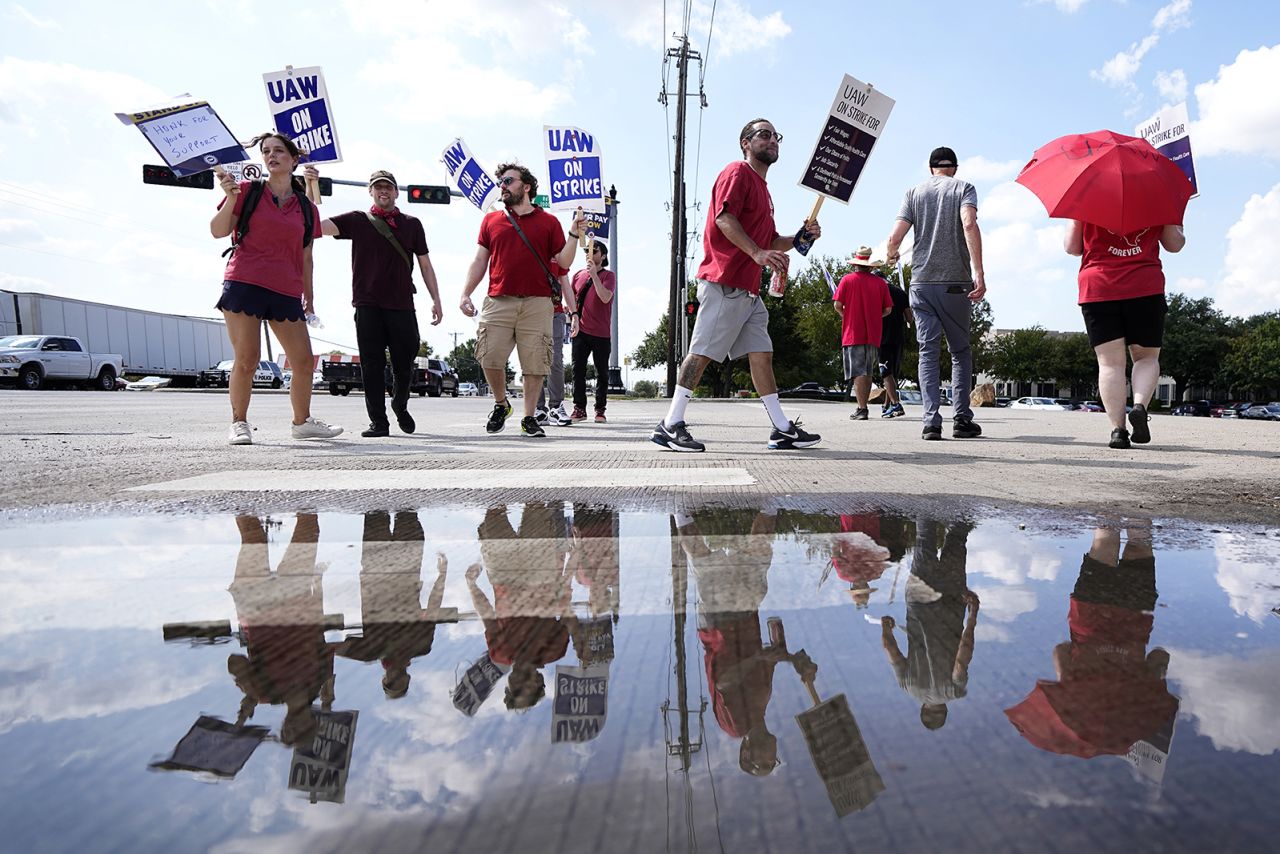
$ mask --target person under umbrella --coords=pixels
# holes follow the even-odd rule
[[[1064,243],[1066,253],[1081,258],[1078,301],[1099,367],[1099,393],[1112,427],[1109,447],[1122,450],[1151,441],[1147,406],[1156,389],[1167,302],[1159,249],[1177,253],[1186,243],[1181,221],[1192,189],[1184,173],[1145,140],[1104,131],[1061,137],[1038,150],[1016,179],[1039,197],[1051,216],[1071,219]],[[1133,361],[1132,375],[1133,409],[1127,414],[1131,431],[1125,428],[1126,348]]]

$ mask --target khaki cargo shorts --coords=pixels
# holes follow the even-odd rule
[[[551,367],[553,305],[550,297],[486,296],[480,312],[475,353],[477,360],[484,369],[504,370],[513,349],[517,352],[521,373],[532,376],[548,376]]]

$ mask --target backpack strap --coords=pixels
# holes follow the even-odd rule
[[[232,245],[222,253],[222,258],[233,254],[248,232],[252,216],[266,189],[266,182],[262,180],[250,181],[232,238]],[[304,229],[302,244],[304,249],[311,244],[314,225],[314,212],[310,200],[305,197],[305,189],[299,187],[296,181],[293,185],[295,193],[299,198],[302,213]]]
[[[407,265],[412,277],[413,263],[408,253],[398,239],[396,239],[390,227],[384,219],[366,211],[365,213],[370,223],[392,246]]]

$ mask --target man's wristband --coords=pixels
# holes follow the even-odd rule
[[[576,234],[569,230],[568,235],[571,239],[576,240],[580,239],[580,235]]]

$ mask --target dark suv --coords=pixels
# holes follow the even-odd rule
[[[445,394],[454,397],[458,397],[458,377],[448,363],[440,359],[428,358],[427,363],[426,375],[427,385],[427,394],[432,397],[439,397]]]
[[[1213,406],[1208,400],[1197,400],[1184,402],[1175,407],[1171,411],[1171,415],[1180,416],[1210,417]]]

